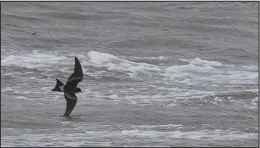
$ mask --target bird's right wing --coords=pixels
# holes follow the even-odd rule
[[[76,97],[75,93],[64,93],[64,96],[66,100],[66,110],[63,116],[69,116],[70,112],[71,113],[75,106],[77,102],[77,95]]]
[[[83,74],[82,67],[77,57],[75,57],[75,62],[74,71],[70,77],[68,79],[66,83],[66,85],[72,86],[76,87],[79,82],[82,81],[83,78]]]

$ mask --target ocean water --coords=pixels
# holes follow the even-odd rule
[[[258,25],[258,2],[252,2],[81,2],[1,2],[1,146],[258,146]],[[64,84],[74,69],[74,56],[79,57],[84,73],[84,80],[78,84],[84,93],[78,95],[77,105],[71,114],[71,118],[62,117],[65,110],[65,100],[62,93],[51,92],[58,77]]]

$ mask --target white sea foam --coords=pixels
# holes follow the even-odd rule
[[[166,60],[170,58],[168,57],[163,56],[153,57],[140,57],[130,56],[126,57],[128,58],[138,60],[140,59],[145,60]]]
[[[21,67],[30,68],[46,67],[50,67],[54,65],[57,65],[57,63],[63,60],[68,59],[64,56],[60,55],[56,55],[52,53],[36,51],[31,52],[33,53],[27,53],[16,55],[10,55],[1,60],[1,65],[4,66],[9,66],[13,65]]]
[[[37,145],[45,146],[49,145],[50,146],[79,146],[86,145],[90,146],[101,145],[125,145],[126,141],[130,145],[132,145],[140,140],[140,138],[144,138],[143,140],[147,142],[151,141],[156,141],[161,142],[167,140],[172,141],[180,139],[205,140],[231,140],[258,139],[258,133],[246,133],[237,131],[227,130],[213,130],[191,131],[187,131],[185,132],[177,130],[160,131],[154,130],[145,130],[132,129],[134,130],[108,131],[98,131],[84,130],[77,133],[74,130],[73,135],[69,130],[66,132],[59,132],[55,131],[48,133],[47,132],[34,134],[26,133],[19,136],[6,136],[2,137],[1,142],[2,146],[8,144],[11,146],[18,146],[16,145],[25,146],[39,146]],[[108,138],[114,140],[109,142],[107,140]]]
[[[238,67],[227,65],[214,61],[203,60],[199,58],[191,59],[182,59],[180,60],[188,63],[184,65],[174,65],[168,67],[130,61],[123,59],[111,54],[92,51],[80,55],[80,60],[85,74],[96,77],[101,76],[108,75],[107,71],[93,70],[92,67],[103,68],[109,71],[122,72],[129,75],[133,78],[143,80],[148,78],[153,80],[148,82],[149,86],[153,85],[153,88],[170,92],[166,94],[149,95],[149,99],[147,98],[147,94],[138,93],[138,95],[129,95],[122,97],[116,93],[112,93],[111,96],[100,93],[95,95],[93,94],[95,97],[100,99],[109,98],[116,101],[124,99],[130,102],[143,105],[147,103],[156,102],[164,102],[170,100],[188,99],[203,97],[213,95],[217,92],[219,93],[234,90],[233,85],[239,85],[243,86],[248,84],[257,85],[258,73],[255,66],[243,66],[242,69]],[[6,57],[1,60],[3,66],[8,66],[13,65],[30,68],[43,68],[52,70],[51,67],[55,66],[59,66],[59,64],[65,64],[66,68],[61,66],[59,70],[67,72],[67,64],[71,64],[74,59],[67,59],[75,55],[66,55],[50,52],[33,51],[32,53],[27,53],[20,55],[11,55]],[[24,94],[25,95],[29,93],[29,91],[17,89],[14,93]],[[40,89],[45,92],[53,87],[50,86],[45,86]],[[221,105],[222,98],[215,98],[216,103]],[[43,84],[44,84],[45,79],[37,79]],[[113,73],[109,73],[113,77],[118,77]],[[42,92],[35,91],[35,94],[42,94]],[[167,105],[175,105],[173,101]],[[162,57],[157,57],[160,59],[165,59]],[[177,86],[181,86],[183,88],[175,87]],[[125,90],[127,92],[134,90]]]
[[[211,86],[214,84],[235,85],[240,84],[257,84],[258,75],[257,71],[252,71],[238,70],[234,69],[229,66],[226,66],[219,62],[213,61],[202,60],[198,58],[196,58],[192,60],[183,60],[189,62],[187,65],[173,66],[166,68],[166,72],[165,74],[172,80],[174,80],[181,83],[193,84],[197,85],[197,82],[201,84],[201,85],[206,84],[205,86]],[[250,66],[251,68],[252,70],[252,66]]]
[[[257,96],[256,98],[254,98],[251,102],[251,104],[256,105],[258,105],[259,99]]]
[[[125,130],[120,133],[123,135],[125,135],[133,137],[143,137],[150,138],[148,137],[154,138],[165,137],[169,137],[174,139],[177,138],[181,138],[199,140],[230,140],[249,139],[257,139],[258,135],[257,133],[245,133],[236,131],[226,130],[217,130],[209,131],[211,130],[193,131],[189,131],[185,132],[179,131],[169,131],[165,132],[157,131],[150,131],[132,130]]]
[[[259,98],[257,97],[256,97],[252,99],[250,103],[251,104],[246,103],[242,103],[245,105],[243,105],[246,109],[250,110],[254,110],[257,111],[258,109],[258,102]]]
[[[183,128],[183,125],[179,124],[168,124],[164,125],[142,125],[130,126],[136,129],[137,129],[141,130],[139,129],[145,130],[143,129],[147,130],[148,129],[149,130],[158,128],[161,129],[179,129]]]
[[[95,66],[100,67],[104,67],[108,69],[109,70],[121,71],[132,72],[151,71],[160,71],[162,70],[158,67],[154,65],[144,63],[140,63],[132,62],[127,60],[121,59],[113,55],[106,53],[102,53],[94,51],[90,51],[88,54],[89,62]]]
[[[9,87],[4,87],[6,88],[2,88],[1,91],[2,92],[11,91],[13,91],[18,88],[16,87],[17,88]]]
[[[223,64],[219,62],[215,61],[213,61],[203,60],[199,58],[194,58],[196,59],[180,59],[181,61],[190,63],[190,64],[201,67],[211,67],[211,66],[215,67],[219,67],[223,66]]]
[[[243,85],[248,84],[253,85],[257,84],[258,75],[257,71],[251,71],[255,68],[253,66],[249,66],[249,70],[245,69],[246,65],[244,68],[240,69],[234,66],[226,65],[216,61],[203,60],[199,58],[191,59],[181,59],[181,60],[189,63],[185,65],[176,65],[168,67],[164,67],[150,64],[134,62],[119,58],[115,56],[108,53],[102,53],[94,51],[90,51],[88,54],[88,61],[84,61],[84,65],[91,65],[95,67],[100,67],[105,68],[110,71],[117,71],[126,73],[132,77],[139,77],[138,72],[145,72],[146,74],[154,74],[164,77],[163,79],[159,80],[153,78],[153,81],[156,82],[162,81],[166,84],[173,82],[176,82],[192,86],[197,86],[199,85],[209,89],[216,88],[220,85],[229,87],[231,85]],[[146,77],[151,77],[148,75],[146,75]]]
[[[199,58],[191,59],[181,59],[181,60],[189,63],[185,65],[176,65],[168,67],[161,67],[161,66],[144,63],[139,63],[126,60],[120,58],[108,53],[102,53],[94,51],[90,51],[85,55],[81,55],[81,61],[83,68],[84,72],[94,76],[99,75],[105,74],[101,72],[94,72],[95,74],[89,72],[84,66],[92,65],[90,66],[105,68],[110,71],[116,71],[123,72],[133,77],[139,77],[135,74],[139,72],[144,72],[148,74],[154,73],[166,77],[163,81],[170,83],[167,81],[173,81],[185,84],[197,85],[199,83],[203,86],[207,86],[215,84],[218,86],[218,84],[238,85],[239,84],[256,84],[258,77],[258,71],[251,71],[257,68],[253,66],[245,66],[241,69],[236,69],[227,66],[217,61],[213,61],[203,60]],[[2,66],[8,66],[12,65],[29,68],[43,68],[41,67],[49,68],[53,66],[57,66],[57,63],[67,64],[71,63],[71,60],[68,60],[68,57],[61,55],[57,53],[47,52],[33,51],[32,53],[28,53],[16,55],[12,55],[8,56],[1,60]],[[60,70],[64,71],[68,68],[62,68]]]

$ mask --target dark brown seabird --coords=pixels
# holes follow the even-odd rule
[[[79,92],[83,93],[82,92],[81,89],[77,87],[78,83],[83,80],[83,74],[81,65],[77,57],[75,57],[75,64],[74,71],[68,79],[65,85],[57,78],[56,79],[56,85],[54,89],[51,90],[53,91],[64,92],[64,96],[66,101],[66,110],[63,116],[69,116],[70,112],[71,113],[75,106],[77,102],[77,97],[75,94]]]

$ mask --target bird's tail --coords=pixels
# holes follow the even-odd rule
[[[51,90],[54,91],[62,92],[62,86],[64,86],[64,85],[57,77],[56,80],[56,85],[54,89]]]

